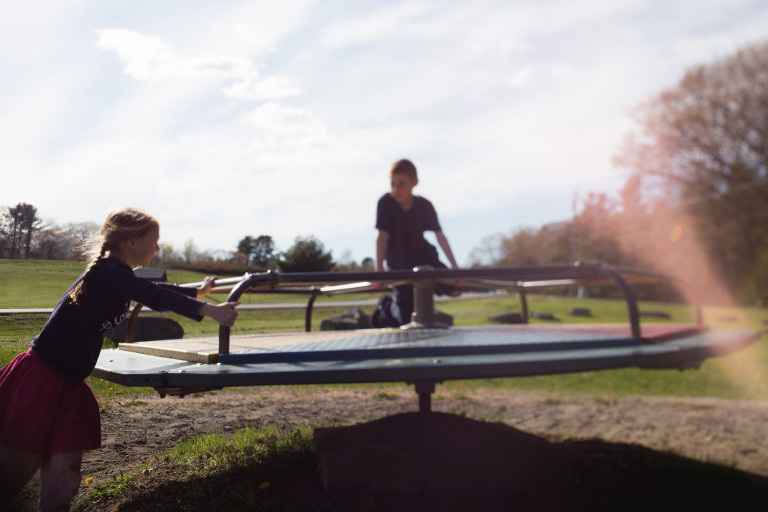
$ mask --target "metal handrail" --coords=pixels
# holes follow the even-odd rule
[[[278,275],[272,271],[268,271],[264,273],[252,274],[245,274],[239,283],[233,289],[227,297],[227,302],[237,302],[244,291],[251,287],[268,285],[273,286],[278,283]],[[229,354],[230,336],[231,328],[221,325],[219,329],[219,354]]]
[[[602,262],[590,263],[577,263],[573,265],[513,267],[473,269],[435,269],[415,271],[361,272],[315,272],[278,274],[271,271],[264,273],[246,274],[241,278],[226,279],[227,284],[236,284],[227,297],[227,301],[238,301],[243,293],[269,285],[272,292],[283,283],[295,287],[303,285],[307,287],[303,292],[310,295],[305,316],[305,329],[309,331],[313,304],[318,296],[373,289],[372,282],[393,283],[431,281],[451,282],[489,279],[499,286],[517,290],[520,294],[524,321],[528,321],[528,307],[525,290],[538,286],[548,286],[568,284],[591,283],[617,284],[624,295],[627,306],[632,336],[639,339],[641,335],[639,313],[636,298],[630,287],[630,282],[650,282],[670,280],[690,288],[684,281],[666,274],[616,267]],[[229,354],[229,342],[230,328],[220,326],[219,337],[219,354]],[[697,325],[702,326],[701,304],[694,295]],[[317,287],[317,283],[346,283],[335,286]],[[220,286],[225,280],[216,282]]]
[[[222,293],[230,290],[226,301],[237,302],[245,292],[306,294],[310,296],[305,309],[305,331],[310,332],[313,307],[317,297],[374,290],[374,281],[390,285],[436,281],[443,282],[471,281],[495,288],[506,288],[518,291],[521,300],[523,322],[528,323],[529,315],[526,291],[533,288],[588,283],[613,283],[622,290],[627,306],[632,337],[641,338],[639,314],[636,298],[630,287],[630,283],[670,281],[683,286],[693,299],[697,327],[703,326],[702,305],[688,283],[669,274],[617,267],[602,262],[588,263],[577,263],[572,265],[507,267],[474,269],[422,269],[418,271],[356,272],[316,272],[279,274],[272,271],[261,273],[247,273],[240,277],[217,280],[212,291]],[[137,302],[129,318],[125,342],[134,342],[136,323],[142,305]],[[229,354],[230,328],[221,326],[219,330],[219,354]],[[203,283],[190,283],[183,286],[198,286]],[[290,289],[280,289],[280,285],[289,285]],[[323,286],[316,283],[341,283]]]

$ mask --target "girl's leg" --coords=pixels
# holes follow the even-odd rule
[[[44,512],[63,511],[68,512],[73,498],[79,489],[81,480],[81,471],[82,451],[57,453],[49,457],[42,465],[40,479],[40,511]]]
[[[0,444],[0,503],[7,503],[14,499],[41,466],[43,461],[43,457],[19,450]]]

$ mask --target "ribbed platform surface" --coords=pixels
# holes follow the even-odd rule
[[[178,340],[166,340],[120,344],[119,349],[146,354],[208,364],[219,362],[231,364],[348,359],[480,354],[518,352],[545,350],[586,349],[637,345],[641,341],[632,337],[627,325],[595,325],[537,326],[527,325],[440,329],[380,329],[244,335],[230,337],[230,353],[218,355],[218,338],[194,338]],[[662,324],[643,327],[642,335],[643,342],[654,342],[668,336],[695,331],[691,325]]]

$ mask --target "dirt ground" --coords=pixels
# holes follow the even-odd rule
[[[716,462],[768,478],[768,403],[704,398],[626,397],[604,400],[593,396],[550,394],[538,392],[504,392],[485,390],[450,391],[439,386],[432,402],[433,410],[489,421],[503,422],[515,428],[532,434],[563,439],[601,439],[608,442],[637,445],[706,462]],[[106,482],[112,475],[137,468],[155,454],[171,447],[180,440],[214,431],[231,431],[247,425],[277,424],[283,426],[308,424],[324,426],[364,421],[418,409],[417,397],[410,387],[281,387],[234,389],[188,396],[183,398],[148,395],[113,398],[102,416],[103,449],[84,454],[82,483],[79,498],[89,493],[84,479],[92,477],[94,483]],[[23,491],[15,506],[18,511],[36,510],[37,476]]]

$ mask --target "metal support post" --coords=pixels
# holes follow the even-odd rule
[[[419,398],[419,413],[431,413],[431,396],[435,390],[435,381],[429,380],[420,380],[418,381],[414,381],[415,390]]]

